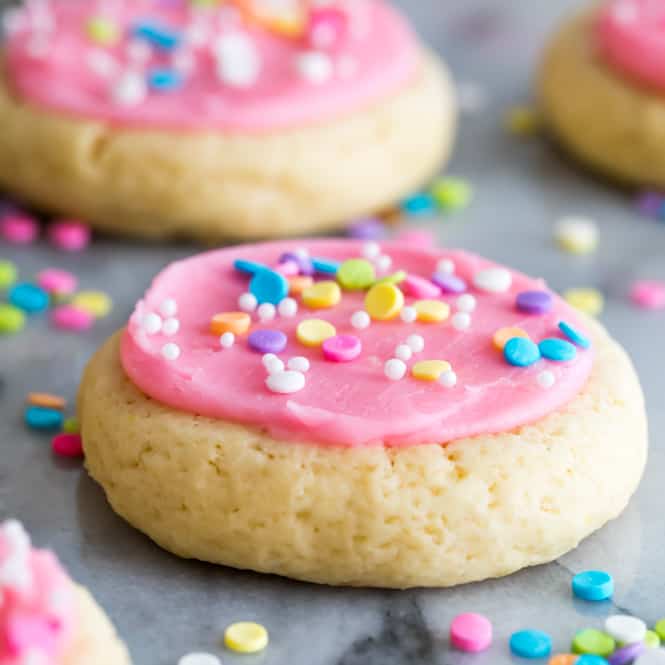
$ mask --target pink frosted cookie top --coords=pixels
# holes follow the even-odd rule
[[[9,35],[6,47],[7,72],[12,89],[34,104],[77,117],[93,118],[128,127],[197,130],[265,131],[317,122],[346,113],[397,91],[415,74],[419,56],[418,40],[404,19],[382,0],[330,0],[310,3],[303,0],[115,0],[27,0],[25,9],[14,10],[4,18]]]
[[[29,537],[18,522],[8,521],[0,526],[0,665],[24,665],[28,663],[55,665],[60,662],[75,629],[75,615],[73,586],[54,555],[48,551],[32,549]]]
[[[176,409],[259,427],[278,438],[348,446],[378,445],[403,446],[429,442],[446,442],[466,436],[502,432],[539,419],[568,403],[584,386],[593,364],[593,351],[585,347],[584,328],[575,312],[540,282],[468,253],[342,240],[317,240],[242,246],[210,252],[170,265],[155,280],[132,314],[122,340],[122,364],[131,381],[149,396]],[[557,356],[563,345],[565,362],[541,359],[525,367],[512,366],[492,341],[497,329],[517,326],[535,342],[523,348],[515,341],[517,356],[529,355],[545,337],[558,340],[543,348],[543,355]],[[572,347],[557,326],[562,319],[581,334],[582,345]],[[400,284],[367,290],[373,279],[393,275]],[[316,288],[299,293],[313,265]],[[346,287],[354,284],[362,290],[337,290],[334,279]],[[347,260],[367,256],[353,266]],[[334,331],[338,337],[319,344]],[[212,317],[239,311],[235,316]],[[429,360],[446,362],[419,365]]]
[[[665,3],[652,0],[611,0],[604,5],[597,20],[596,30],[601,54],[608,63],[624,74],[644,84],[658,88],[665,88]]]

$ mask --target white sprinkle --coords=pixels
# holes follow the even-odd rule
[[[161,352],[163,357],[167,360],[173,361],[179,358],[181,351],[180,347],[174,343],[167,343],[162,347]]]
[[[436,272],[446,274],[453,274],[455,271],[455,265],[453,261],[449,259],[442,259],[437,262]]]
[[[593,220],[582,217],[567,217],[560,220],[555,224],[554,231],[554,236],[556,241],[562,249],[572,253],[581,254],[588,254],[594,251],[597,247],[599,239],[599,230],[597,225]]]
[[[254,312],[258,306],[258,302],[255,296],[251,293],[247,292],[242,294],[238,299],[238,305],[241,310],[248,313]]]
[[[406,343],[411,349],[415,353],[419,353],[423,351],[425,347],[425,343],[424,338],[420,335],[413,334],[409,336],[406,341]]]
[[[286,317],[288,318],[293,317],[297,314],[298,310],[298,304],[296,300],[292,298],[288,297],[279,302],[278,309],[280,316]]]
[[[386,272],[391,269],[392,263],[392,258],[387,255],[380,255],[376,260],[376,264],[378,269],[382,272]]]
[[[613,615],[606,618],[605,623],[605,632],[607,633],[617,641],[628,644],[643,642],[647,629],[645,622],[636,617],[625,615]]]
[[[289,394],[297,392],[304,388],[306,383],[304,374],[296,371],[289,370],[287,371],[281,371],[270,374],[266,380],[266,386],[273,392],[283,394]]]
[[[235,337],[234,333],[230,332],[226,332],[221,335],[219,340],[221,347],[227,349],[232,348],[235,342]]]
[[[512,283],[512,274],[505,268],[496,267],[483,270],[476,273],[473,278],[474,284],[478,289],[488,292],[495,293],[501,293],[509,290]]]
[[[270,353],[266,354],[262,357],[262,363],[265,368],[269,374],[271,374],[284,371],[285,367],[284,362],[274,354]]]
[[[274,319],[276,315],[276,309],[274,305],[270,303],[264,303],[258,306],[257,313],[260,321],[269,321]]]
[[[326,54],[321,52],[312,51],[299,54],[296,60],[296,66],[302,77],[313,84],[322,84],[328,81],[333,75],[333,63],[330,57]]]
[[[363,245],[362,253],[364,258],[371,260],[377,259],[379,257],[381,250],[379,244],[375,242],[368,242]]]
[[[118,62],[107,52],[99,49],[95,49],[86,54],[86,64],[91,71],[102,78],[109,78],[117,72],[118,68]]]
[[[385,362],[384,369],[384,373],[387,378],[394,381],[400,380],[405,376],[407,368],[406,364],[401,359],[393,358]]]
[[[120,106],[128,107],[137,105],[143,102],[146,98],[148,93],[146,84],[142,75],[134,72],[127,72],[119,77],[112,86],[111,94],[114,103]]]
[[[163,322],[162,329],[163,334],[169,336],[176,335],[180,328],[180,321],[176,318],[171,317],[167,319]]]
[[[217,57],[217,69],[218,75],[222,82],[232,87],[239,88],[250,88],[257,80],[261,70],[261,59],[253,41],[246,35],[240,32],[223,35],[216,41],[213,49]]]
[[[544,389],[548,389],[552,387],[555,383],[556,379],[553,373],[548,370],[546,370],[538,374],[537,379],[538,384]]]
[[[452,320],[452,325],[456,330],[460,331],[464,331],[468,330],[471,325],[471,317],[468,313],[464,312],[458,312],[453,315]]]
[[[460,312],[472,313],[476,308],[477,303],[476,299],[473,295],[469,294],[463,294],[457,298],[456,304],[457,308]]]
[[[144,315],[142,321],[142,326],[145,332],[149,335],[153,335],[159,333],[162,329],[163,325],[162,318],[157,314],[153,312],[149,312]]]
[[[353,313],[350,321],[353,328],[360,330],[365,329],[369,327],[371,322],[371,318],[367,312],[363,310],[361,310]]]
[[[177,313],[178,308],[175,299],[171,298],[166,298],[160,305],[159,310],[163,317],[174,317]]]
[[[417,312],[415,308],[411,306],[406,306],[401,309],[400,316],[401,320],[406,323],[412,323],[416,321],[417,317]]]
[[[305,259],[309,258],[310,255],[308,249],[303,247],[302,247],[295,249],[293,253],[301,259]]]
[[[129,60],[136,65],[142,65],[148,62],[152,56],[152,48],[147,42],[137,39],[131,39],[126,46],[126,53]]]
[[[394,354],[396,358],[405,362],[411,359],[413,352],[411,348],[406,344],[401,344],[396,347]]]
[[[449,370],[440,374],[438,381],[443,387],[450,388],[454,387],[457,383],[457,376],[455,372],[451,370]]]
[[[310,369],[310,364],[309,360],[305,357],[301,356],[297,356],[288,360],[287,365],[287,369],[297,371],[304,373]]]
[[[178,662],[178,665],[221,665],[221,661],[213,654],[202,652],[194,652],[181,657]]]

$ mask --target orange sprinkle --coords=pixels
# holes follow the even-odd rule
[[[497,350],[502,351],[509,340],[516,337],[529,338],[528,333],[519,327],[505,327],[497,330],[493,336],[493,345]]]
[[[313,281],[312,277],[308,276],[295,276],[288,278],[289,288],[289,295],[299,295],[306,289],[313,285]]]
[[[557,654],[550,659],[548,665],[574,665],[579,657],[579,656],[572,654]]]
[[[243,335],[249,330],[251,323],[251,319],[248,313],[242,312],[222,312],[213,316],[210,322],[210,329],[213,334],[217,335],[221,335],[227,332],[231,332],[235,335]]]
[[[60,396],[47,393],[30,392],[27,397],[27,403],[31,405],[59,410],[63,410],[66,406],[66,400]]]

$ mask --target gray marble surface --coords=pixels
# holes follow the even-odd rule
[[[535,627],[551,631],[557,648],[564,649],[576,628],[600,625],[604,616],[619,607],[652,622],[665,614],[663,475],[665,471],[665,313],[642,313],[625,301],[626,286],[639,275],[665,279],[665,224],[638,217],[629,194],[611,188],[578,170],[542,140],[519,141],[501,131],[501,113],[507,106],[530,98],[530,80],[543,41],[558,19],[580,3],[570,0],[545,3],[526,0],[401,0],[423,34],[447,59],[460,82],[477,82],[488,95],[488,108],[463,118],[451,172],[469,178],[477,188],[473,206],[455,218],[430,223],[444,244],[469,248],[546,278],[555,289],[584,285],[601,287],[609,296],[603,322],[630,349],[644,384],[651,426],[651,453],[643,484],[624,515],[557,562],[502,579],[445,590],[380,591],[326,588],[184,561],[163,552],[112,514],[101,492],[76,463],[62,463],[50,457],[49,438],[27,431],[21,421],[23,400],[28,390],[45,389],[74,397],[80,372],[97,345],[123,322],[150,279],[164,264],[198,249],[192,246],[146,246],[101,238],[83,255],[65,256],[44,245],[21,249],[0,245],[0,257],[16,260],[24,278],[49,265],[72,269],[85,287],[107,289],[115,299],[115,311],[90,334],[71,336],[50,331],[45,321],[35,317],[24,334],[0,340],[0,517],[19,516],[40,544],[55,547],[75,578],[92,588],[125,638],[138,665],[169,665],[191,649],[216,651],[226,664],[299,665],[497,665],[512,662],[506,639],[516,628]],[[596,218],[603,232],[599,253],[582,259],[560,254],[551,243],[551,228],[557,217],[579,213]],[[496,638],[490,651],[474,657],[452,652],[445,637],[450,620],[460,611],[482,611],[494,621]],[[269,648],[261,656],[241,657],[225,652],[219,641],[226,623],[247,618],[265,623],[272,636]],[[590,606],[572,601],[569,588],[571,572],[593,567],[608,569],[617,577],[615,602]]]

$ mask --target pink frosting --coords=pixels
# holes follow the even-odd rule
[[[47,551],[32,549],[29,538],[19,523],[10,521],[0,525],[0,665],[23,665],[28,662],[52,665],[59,663],[72,637],[75,626],[75,607],[72,583],[52,553]]]
[[[6,48],[8,76],[14,91],[31,102],[69,115],[103,120],[120,126],[190,130],[234,130],[251,132],[298,126],[337,116],[392,94],[411,79],[418,65],[418,40],[404,19],[381,0],[336,0],[330,9],[313,14],[312,27],[328,22],[336,40],[313,46],[308,34],[292,38],[242,18],[234,3],[209,3],[213,8],[180,0],[46,0],[32,1],[25,10],[15,11],[7,22],[11,33]],[[184,81],[177,91],[151,91],[120,104],[117,91],[128,74],[146,82],[148,73],[157,66],[179,70]],[[153,48],[144,53],[146,44],[131,34],[136,24],[144,18],[173,29],[182,41],[172,52]],[[87,29],[90,19],[101,17],[119,27],[121,38],[116,44],[93,43]],[[225,53],[220,55],[220,40],[240,36],[242,44],[226,42]],[[232,82],[220,74],[220,58],[229,66]]]
[[[537,420],[568,403],[584,386],[593,364],[593,352],[579,349],[576,359],[563,364],[542,360],[527,369],[510,366],[492,344],[493,333],[503,326],[520,326],[537,342],[546,337],[559,336],[557,326],[562,319],[584,332],[577,314],[556,295],[552,311],[542,315],[521,314],[514,305],[517,292],[545,288],[543,282],[512,271],[512,285],[505,293],[489,293],[469,286],[477,301],[470,328],[458,332],[449,320],[442,323],[404,323],[400,318],[386,322],[374,321],[368,329],[356,330],[349,324],[352,313],[363,308],[364,292],[344,292],[342,300],[335,308],[312,311],[302,305],[294,318],[279,317],[263,324],[253,315],[252,329],[279,329],[288,335],[288,346],[279,356],[284,362],[295,356],[306,356],[311,364],[303,390],[286,396],[268,391],[261,355],[249,348],[246,337],[238,338],[233,348],[221,348],[218,338],[209,333],[210,318],[218,312],[238,310],[238,297],[248,290],[248,277],[234,270],[233,261],[240,258],[275,266],[282,253],[305,247],[312,255],[341,261],[361,256],[363,245],[356,241],[320,240],[243,246],[210,252],[170,265],[155,280],[132,314],[122,340],[122,365],[133,383],[152,398],[179,410],[256,426],[278,438],[348,446],[378,445],[401,446],[430,442],[447,442],[461,437],[505,431]],[[495,264],[469,253],[384,244],[381,250],[392,258],[392,267],[429,279],[441,258],[453,260],[457,274],[471,284],[476,273]],[[406,363],[410,367],[418,360],[435,359],[450,361],[459,380],[454,388],[416,380],[409,374],[395,383],[384,376],[384,364],[411,333],[423,336],[426,348]],[[362,354],[351,363],[326,362],[320,348],[306,348],[294,336],[298,322],[308,318],[322,318],[334,324],[338,334],[356,334],[362,342]],[[158,312],[163,301],[176,300],[180,325],[176,335],[148,334],[144,326],[146,313]],[[557,382],[547,390],[536,379],[543,370],[551,371]],[[180,356],[168,361],[161,353],[167,343],[178,345]],[[454,312],[457,296],[442,295]],[[406,305],[415,300],[407,296]]]
[[[604,5],[598,18],[596,31],[601,54],[607,62],[620,72],[644,84],[658,88],[665,88],[665,3],[651,0],[612,0]]]

